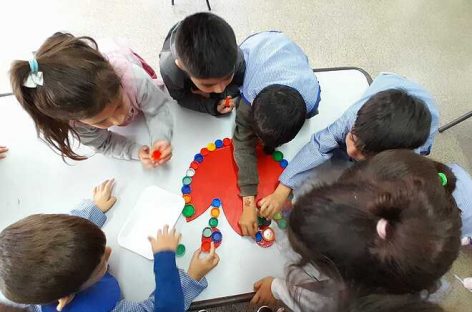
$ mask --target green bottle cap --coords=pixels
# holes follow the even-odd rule
[[[176,249],[176,256],[180,256],[179,257],[184,255],[186,250],[186,248],[183,244],[179,244]]]
[[[209,225],[213,228],[218,226],[218,219],[213,217],[209,219]]]
[[[188,218],[193,216],[195,212],[195,210],[194,206],[190,204],[186,204],[183,209],[182,214],[186,217]]]
[[[274,151],[272,155],[273,159],[278,162],[280,162],[284,157],[282,152],[278,151]]]

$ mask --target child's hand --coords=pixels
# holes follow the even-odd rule
[[[252,304],[267,304],[271,305],[276,303],[276,301],[277,301],[273,295],[271,290],[271,286],[272,282],[275,279],[272,277],[266,277],[254,283],[254,289],[256,293],[255,294],[251,301]]]
[[[195,251],[191,260],[188,271],[188,275],[194,280],[199,281],[219,263],[219,256],[215,252],[214,242],[211,242],[211,248],[208,256],[202,259],[200,257],[202,253],[201,248]]]
[[[175,251],[179,243],[181,238],[181,234],[177,232],[174,227],[169,233],[169,226],[165,225],[163,229],[159,229],[155,238],[150,236],[148,238],[151,244],[152,249],[154,254],[155,254],[161,251]]]
[[[290,194],[291,190],[290,188],[280,183],[279,185],[273,193],[259,201],[260,210],[259,212],[262,217],[268,218],[272,218],[276,213],[281,211],[285,202]]]
[[[228,101],[228,107],[226,104],[226,99],[220,100],[218,104],[217,105],[217,111],[221,114],[226,114],[231,112],[235,106],[234,99],[230,98]]]
[[[105,214],[115,203],[117,199],[112,194],[113,189],[115,181],[114,179],[110,179],[105,181],[101,184],[93,189],[93,200],[96,206]]]
[[[2,159],[6,158],[6,153],[8,152],[8,148],[4,146],[0,146],[0,159]]]
[[[239,221],[239,224],[242,231],[243,236],[254,236],[257,232],[258,228],[257,219],[257,208],[255,202],[254,196],[247,196],[243,198],[243,211]]]
[[[151,168],[153,167],[153,163],[151,158],[150,149],[147,145],[143,146],[142,146],[139,151],[139,158],[144,168]]]
[[[168,141],[156,141],[153,146],[152,151],[150,152],[150,156],[152,163],[152,167],[156,167],[163,164],[169,160],[172,156],[172,147]],[[157,156],[155,160],[153,156]],[[155,152],[158,151],[157,153]]]

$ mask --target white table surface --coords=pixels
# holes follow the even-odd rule
[[[180,194],[181,180],[194,156],[204,146],[218,138],[231,137],[235,116],[218,118],[184,109],[176,105],[172,108],[175,118],[175,126],[173,142],[174,156],[167,166],[153,170],[144,170],[139,162],[114,160],[98,154],[85,161],[67,164],[46,145],[37,138],[33,123],[12,96],[0,98],[0,145],[7,145],[10,150],[7,159],[0,161],[0,229],[32,213],[68,213],[82,198],[90,198],[93,186],[106,179],[114,177],[117,182],[115,190],[118,200],[116,204],[108,214],[108,220],[103,229],[107,236],[108,244],[113,250],[110,265],[111,271],[118,279],[125,298],[131,300],[144,300],[155,287],[152,266],[152,262],[119,246],[117,242],[117,235],[144,188],[151,185],[157,185],[167,190]],[[219,218],[219,228],[223,234],[223,243],[218,250],[221,260],[219,266],[207,275],[209,287],[198,297],[197,301],[241,294],[251,292],[253,283],[266,275],[283,276],[284,266],[290,256],[286,244],[286,236],[275,226],[278,243],[267,249],[257,246],[252,239],[239,237],[230,227],[222,214]],[[307,121],[295,139],[280,148],[289,161],[309,139],[314,132],[322,129],[338,118],[347,107],[360,97],[368,85],[365,75],[356,70],[344,70],[317,73],[321,88],[321,101],[318,115]],[[177,223],[177,228],[183,233],[183,242],[187,248],[185,256],[177,259],[178,266],[187,269],[193,251],[200,245],[201,231],[208,221],[210,213],[205,213],[197,219],[187,224],[182,216]],[[144,123],[127,127],[124,133],[132,137],[139,137],[138,141],[145,143],[149,140]],[[91,153],[87,148],[80,148],[86,152]]]

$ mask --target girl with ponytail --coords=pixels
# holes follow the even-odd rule
[[[87,157],[77,154],[73,149],[72,137],[100,152],[115,158],[140,160],[145,166],[157,166],[169,160],[172,155],[171,141],[173,121],[169,111],[170,98],[156,82],[156,75],[150,66],[129,48],[115,44],[110,51],[100,53],[97,44],[91,37],[76,37],[67,33],[56,33],[45,41],[35,54],[34,58],[28,61],[14,61],[10,71],[10,78],[14,94],[22,106],[33,119],[39,136],[63,157],[81,161]],[[107,129],[112,126],[125,126],[134,121],[140,113],[143,113],[151,138],[149,146],[139,144]],[[151,158],[154,151],[159,151],[160,156],[157,161]]]
[[[297,199],[289,219],[288,235],[291,246],[300,256],[300,261],[290,267],[286,280],[269,277],[255,283],[256,294],[252,301],[258,303],[280,299],[294,311],[347,311],[351,302],[372,294],[389,295],[413,295],[421,303],[420,292],[424,290],[430,292],[434,290],[440,277],[448,271],[459,252],[461,221],[458,209],[450,193],[454,180],[452,176],[450,188],[444,186],[435,170],[432,181],[411,174],[389,180],[377,179],[370,173],[367,165],[361,170],[353,169],[331,185],[317,187]],[[384,170],[396,170],[392,163],[383,161]]]

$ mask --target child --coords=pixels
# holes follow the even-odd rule
[[[274,192],[260,201],[260,214],[265,217],[270,217],[279,211],[292,190],[306,177],[306,173],[331,158],[334,153],[343,154],[345,158],[360,160],[373,155],[387,149],[413,149],[421,155],[429,155],[439,124],[439,116],[434,99],[423,87],[399,75],[388,73],[382,73],[372,83],[361,98],[355,103],[337,120],[325,129],[313,135],[312,139],[301,149],[279,178],[280,183]]]
[[[385,151],[366,161],[362,162],[346,171],[339,179],[346,181],[350,180],[359,182],[363,179],[373,179],[381,181],[391,181],[411,176],[419,177],[426,181],[434,179],[441,179],[442,182],[452,195],[458,208],[460,209],[462,222],[462,236],[467,237],[472,235],[472,203],[469,199],[472,188],[472,179],[468,173],[457,164],[446,165],[428,158],[420,156],[408,150],[391,150]],[[441,173],[441,177],[437,177],[438,172]],[[389,163],[389,166],[384,165]]]
[[[156,84],[153,80],[155,73],[140,57],[128,48],[119,46],[105,54],[99,52],[96,42],[91,37],[76,37],[66,33],[56,33],[45,41],[30,61],[15,61],[10,71],[10,75],[13,91],[19,102],[34,120],[38,132],[49,145],[66,157],[76,160],[87,159],[73,151],[69,135],[77,138],[80,142],[93,148],[98,152],[120,159],[130,159],[139,160],[147,167],[162,165],[171,158],[172,117],[169,111],[169,105],[172,101]],[[141,111],[143,113],[151,136],[151,146],[141,145],[107,129],[112,126],[125,126],[134,121]],[[160,155],[157,160],[152,158],[153,151],[159,151]]]
[[[252,301],[259,302],[280,299],[295,311],[336,311],[348,304],[351,299],[371,294],[419,294],[420,290],[432,290],[441,276],[447,272],[458,254],[460,243],[460,217],[450,193],[450,189],[441,185],[440,179],[424,180],[415,176],[390,182],[386,182],[364,179],[355,182],[342,180],[329,186],[318,187],[303,195],[296,201],[289,219],[288,236],[293,249],[301,256],[301,260],[290,268],[286,282],[277,278],[268,277],[255,284],[256,294]]]
[[[6,158],[6,153],[8,152],[8,148],[5,146],[0,146],[0,160]]]
[[[154,238],[150,238],[155,257],[154,269],[156,273],[157,291],[145,301],[139,303],[122,300],[118,282],[108,271],[108,260],[112,250],[106,246],[106,236],[100,229],[106,221],[105,213],[114,205],[116,198],[112,196],[113,180],[108,180],[94,189],[94,200],[82,203],[81,209],[72,211],[72,215],[54,214],[39,214],[30,216],[11,225],[0,232],[0,290],[7,299],[16,303],[29,304],[32,311],[92,311],[96,312],[107,311],[154,311],[154,298],[156,311],[183,311],[184,305],[181,300],[185,299],[185,310],[207,285],[204,275],[218,263],[218,257],[213,251],[207,259],[200,259],[198,250],[192,260],[187,274],[179,270],[177,277],[173,252],[180,236],[173,231],[169,235],[167,227]],[[176,286],[179,275],[182,288]],[[178,304],[178,306],[170,308],[166,304]]]
[[[306,56],[298,45],[281,32],[270,31],[258,33],[247,38],[241,45],[246,63],[246,71],[243,85],[241,89],[241,100],[236,108],[236,126],[233,137],[234,147],[234,156],[238,169],[238,183],[243,201],[243,212],[240,222],[243,235],[255,235],[257,228],[255,196],[257,192],[258,180],[256,152],[256,145],[259,140],[264,147],[265,151],[270,153],[277,147],[292,140],[300,130],[306,119],[316,115],[320,98],[320,87]]]
[[[187,17],[172,28],[166,38],[160,56],[160,72],[170,95],[183,107],[217,116],[231,112],[234,106],[234,97],[239,96],[239,88],[243,81],[245,68],[245,64],[242,52],[237,45],[235,35],[230,25],[219,16],[209,13],[197,13]]]

